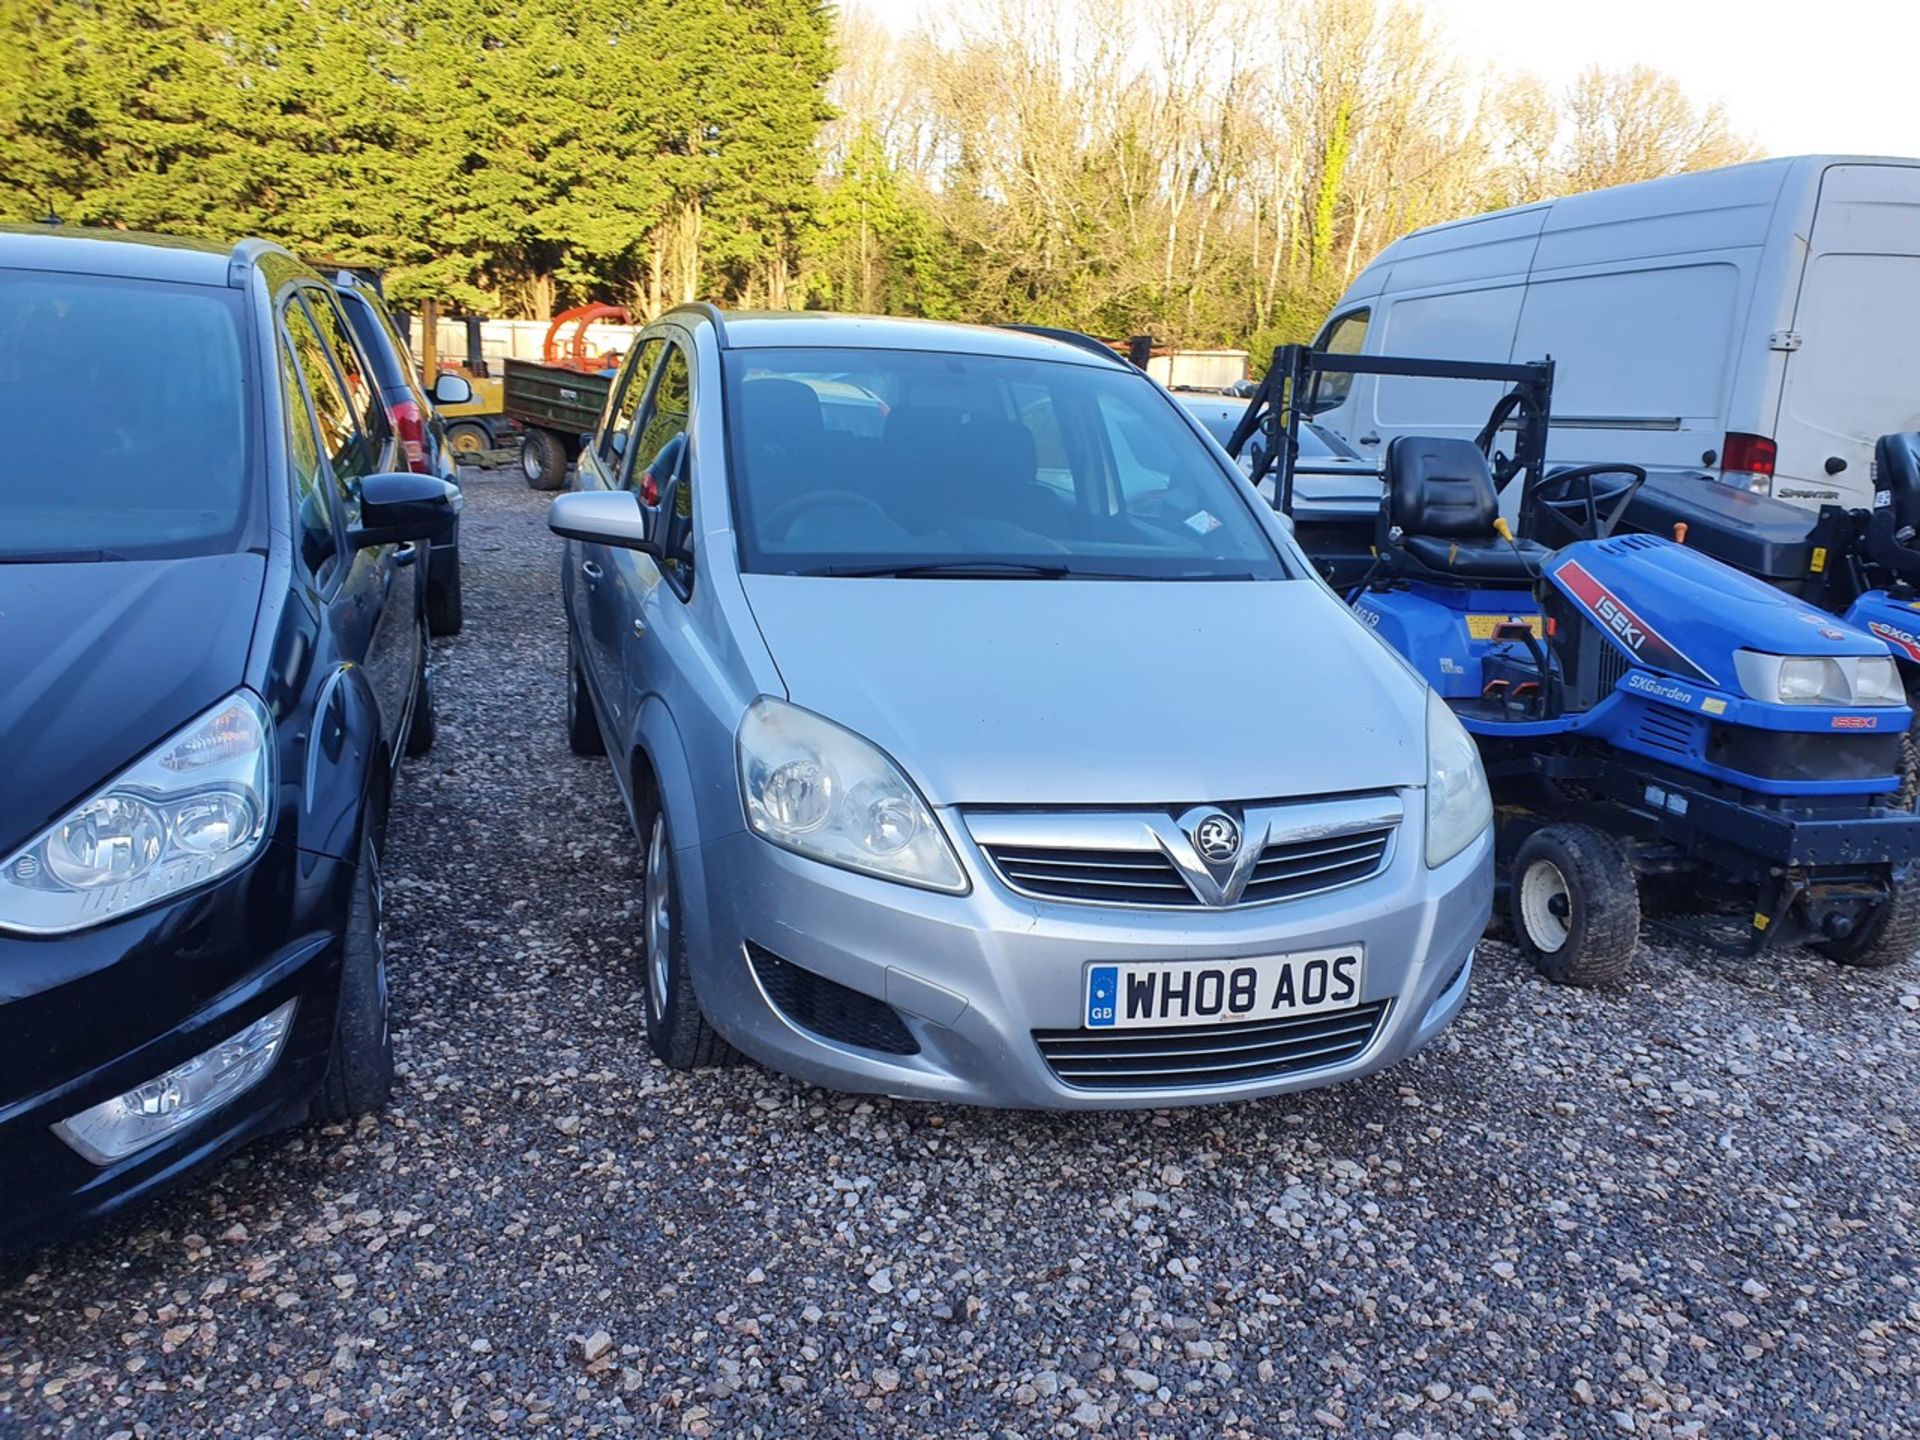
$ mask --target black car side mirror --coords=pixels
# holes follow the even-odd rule
[[[457,486],[431,475],[407,472],[367,475],[359,484],[361,520],[349,529],[348,540],[354,549],[383,545],[417,542],[439,543],[451,538],[464,501]]]

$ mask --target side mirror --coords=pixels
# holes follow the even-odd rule
[[[562,538],[629,549],[657,555],[659,548],[651,539],[649,517],[634,494],[628,490],[602,491],[568,492],[556,497],[550,504],[548,519],[549,530]]]
[[[471,383],[464,377],[450,372],[443,372],[436,378],[431,397],[437,406],[458,406],[471,403],[475,397]]]
[[[360,522],[349,530],[348,539],[354,549],[415,542],[440,542],[451,538],[464,502],[458,487],[431,475],[408,472],[371,474],[359,482]]]

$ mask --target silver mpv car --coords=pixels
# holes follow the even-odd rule
[[[697,305],[665,314],[632,348],[550,528],[565,538],[572,746],[608,756],[646,852],[642,935],[651,1047],[675,1068],[745,1055],[825,1087],[985,1105],[1076,1108],[1174,1105],[1272,1094],[1364,1075],[1419,1049],[1459,1011],[1492,895],[1489,799],[1473,745],[1442,704],[1314,575],[1271,510],[1175,400],[1125,362],[1034,333],[818,314],[728,315]]]

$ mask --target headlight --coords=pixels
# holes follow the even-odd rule
[[[1889,656],[1789,657],[1748,650],[1735,651],[1736,674],[1746,695],[1766,703],[1881,706],[1905,704],[1905,696],[1895,664]]]
[[[259,699],[242,689],[174,735],[0,864],[0,928],[39,934],[65,933],[105,922],[221,876],[243,864],[262,842],[270,815],[271,723]]]
[[[1426,790],[1426,860],[1430,868],[1440,866],[1464,850],[1491,823],[1492,811],[1489,788],[1475,743],[1436,691],[1429,690],[1427,726],[1428,774]]]
[[[810,712],[764,696],[749,708],[739,729],[737,750],[741,788],[750,828],[777,845],[828,864],[945,892],[964,893],[969,886],[952,848],[915,787],[883,752],[858,736]]]

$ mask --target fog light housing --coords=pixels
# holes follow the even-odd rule
[[[297,1002],[290,1000],[225,1041],[133,1089],[79,1113],[51,1127],[56,1135],[93,1164],[105,1166],[162,1140],[224,1106],[254,1086],[275,1063],[285,1043]]]

